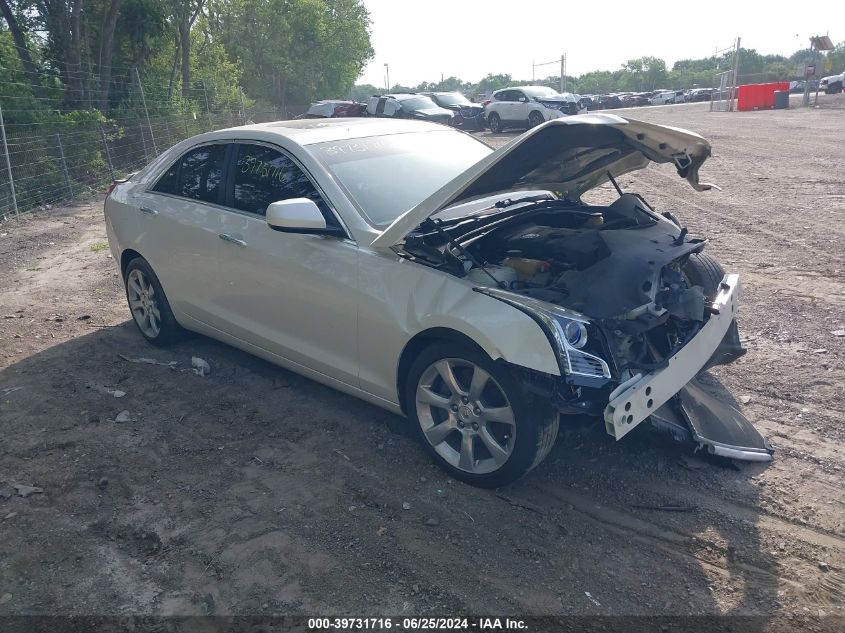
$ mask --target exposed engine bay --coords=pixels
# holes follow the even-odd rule
[[[442,249],[447,267],[450,260],[455,273],[480,285],[500,288],[575,311],[590,318],[592,328],[598,326],[618,378],[623,378],[633,370],[652,370],[695,335],[707,317],[714,288],[705,288],[687,263],[690,257],[704,250],[706,240],[690,239],[674,218],[659,215],[639,196],[625,193],[609,206],[586,205],[550,197],[518,205],[522,212],[492,214],[488,221],[473,219],[446,228],[457,244],[447,244],[441,228],[408,239],[405,247],[412,251]],[[714,362],[728,362],[724,356]],[[606,358],[598,348],[593,352]],[[736,355],[741,354],[736,340]]]
[[[551,207],[527,214],[516,222],[494,228],[464,246],[480,260],[495,265],[494,275],[499,274],[512,290],[572,309],[596,319],[617,318],[622,321],[638,321],[638,329],[651,327],[667,313],[699,320],[703,318],[704,298],[700,288],[685,288],[680,266],[688,255],[703,250],[705,241],[679,239],[680,228],[668,220],[656,218],[638,196],[626,195],[609,207],[545,205]],[[470,271],[473,279],[480,278],[477,272]]]

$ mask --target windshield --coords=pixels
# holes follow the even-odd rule
[[[443,186],[494,150],[467,134],[445,129],[441,131],[418,132],[321,143],[307,147],[331,172],[370,223],[379,228],[384,228],[400,215],[417,205]]]
[[[558,93],[554,89],[546,87],[538,86],[540,87],[524,87],[520,89],[527,95],[533,98],[548,97],[558,96]]]
[[[443,93],[435,95],[435,97],[437,102],[443,106],[450,106],[471,105],[472,102],[460,93]]]
[[[413,110],[418,110],[436,108],[437,106],[429,97],[421,96],[402,100],[398,100],[403,109],[412,111]]]

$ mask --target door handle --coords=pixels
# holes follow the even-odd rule
[[[241,247],[246,247],[247,243],[243,240],[228,234],[219,234],[218,237],[223,240],[227,242],[235,244]]]
[[[143,206],[141,206],[140,209],[141,212],[150,215],[158,215],[158,211],[149,207]]]

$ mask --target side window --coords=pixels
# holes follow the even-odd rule
[[[340,227],[339,223],[305,173],[289,158],[277,150],[265,146],[241,144],[239,148],[234,168],[234,194],[233,205],[236,209],[265,216],[267,206],[272,202],[295,198],[308,198],[314,201],[322,212],[328,226]]]
[[[179,166],[181,162],[181,157],[162,175],[154,186],[153,190],[158,192],[172,194],[176,195],[178,191],[178,186]]]
[[[520,91],[513,91],[511,94],[511,100],[517,102],[519,102],[521,99],[525,98],[525,94]]]
[[[201,147],[193,150],[184,156],[181,163],[178,195],[187,198],[214,203],[218,202],[223,173],[226,145],[222,144]]]
[[[160,178],[152,190],[159,192],[171,194],[191,199],[213,203],[219,202],[219,195],[222,182],[224,161],[227,146],[223,144],[217,144],[200,147],[189,151],[173,164]]]

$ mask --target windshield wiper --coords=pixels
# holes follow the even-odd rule
[[[545,200],[554,200],[557,198],[548,192],[543,194],[537,194],[529,196],[525,196],[516,198],[509,198],[496,202],[493,206],[501,209],[509,207],[515,204],[530,202],[535,202]]]

